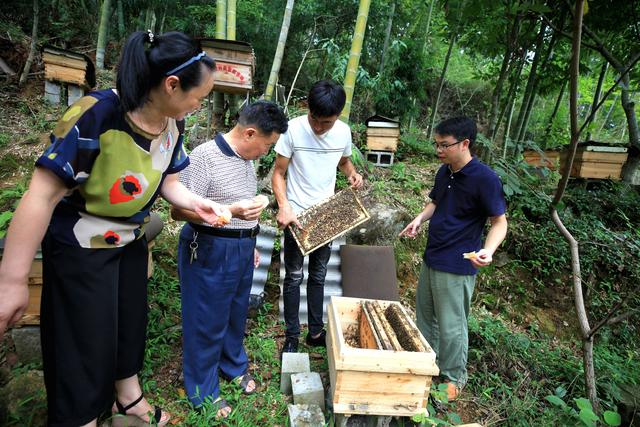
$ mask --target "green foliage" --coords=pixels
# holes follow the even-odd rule
[[[515,426],[544,425],[572,425],[558,422],[559,410],[544,398],[557,390],[557,384],[567,384],[566,397],[578,399],[585,393],[581,380],[575,381],[582,377],[582,360],[570,343],[564,344],[544,341],[544,334],[534,328],[529,331],[513,331],[502,317],[481,309],[472,309],[472,315],[469,319],[469,363],[473,371],[465,390],[486,402],[493,412],[503,418],[504,425]],[[638,368],[628,371],[628,364],[612,353],[624,352],[635,344],[611,346],[612,351],[595,353],[595,362],[598,367],[597,381],[600,390],[611,389],[610,385],[640,378]],[[614,411],[615,395],[609,392],[601,395],[601,404],[606,411]],[[637,355],[637,349],[631,350]]]
[[[509,204],[510,212],[517,214],[524,214],[531,220],[543,217],[548,210],[551,199],[550,194],[554,187],[558,176],[553,174],[546,168],[536,168],[521,160],[504,159],[500,158],[495,161],[493,168],[500,177],[502,181],[504,194]]]
[[[6,146],[9,142],[11,140],[11,136],[8,134],[4,133],[0,133],[0,148],[2,148]]]
[[[401,133],[400,137],[400,141],[396,155],[401,160],[408,157],[418,155],[431,158],[435,157],[435,149],[432,143],[420,128],[411,128]]]
[[[420,195],[425,183],[419,181],[414,174],[408,172],[405,163],[400,162],[396,162],[391,166],[392,175],[391,179],[400,185],[404,190],[408,190],[414,193]]]
[[[545,399],[560,410],[561,414],[558,420],[564,425],[571,425],[593,427],[600,425],[612,426],[616,427],[621,425],[621,416],[616,412],[607,410],[603,414],[602,418],[595,413],[589,400],[582,398],[577,398],[573,399],[576,406],[575,408],[568,405],[563,399],[566,394],[566,389],[559,387],[555,390],[555,394],[546,396]]]
[[[415,415],[410,419],[421,424],[419,426],[437,427],[441,426],[445,427],[458,425],[463,423],[460,417],[456,412],[449,412],[450,408],[447,393],[447,383],[441,383],[436,386],[431,388],[430,393],[431,400],[436,404],[435,408],[430,402],[427,406],[428,415],[423,413]],[[446,420],[434,415],[440,413],[444,413],[446,416]]]

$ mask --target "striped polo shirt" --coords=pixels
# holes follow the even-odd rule
[[[224,205],[230,205],[241,200],[255,197],[257,190],[257,180],[254,168],[253,161],[244,159],[236,153],[221,134],[217,134],[214,139],[198,146],[189,154],[190,165],[180,172],[180,180],[189,190],[203,197]],[[257,226],[258,220],[248,221],[233,217],[230,223],[223,228],[234,229],[249,229]]]

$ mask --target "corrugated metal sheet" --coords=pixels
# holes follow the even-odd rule
[[[251,291],[251,295],[259,295],[263,292],[267,280],[269,267],[270,267],[272,254],[276,236],[277,229],[271,226],[261,225],[260,228],[260,232],[257,237],[256,244],[256,248],[260,254],[260,263],[257,269],[254,270],[253,281]]]
[[[343,236],[333,241],[331,249],[331,256],[328,265],[327,273],[325,281],[323,311],[323,319],[326,324],[327,320],[326,306],[332,296],[342,296],[342,278],[340,268],[340,246],[346,244],[346,238]],[[304,263],[304,279],[300,289],[300,301],[299,318],[301,323],[307,323],[307,307],[306,284],[308,276],[308,264],[309,256],[306,255]],[[280,316],[280,320],[284,320],[283,314],[284,312],[284,305],[282,296],[283,282],[285,274],[284,261],[284,251],[281,251],[280,257],[281,263],[279,284],[280,288],[279,308]],[[281,238],[281,247],[284,246],[283,238]]]

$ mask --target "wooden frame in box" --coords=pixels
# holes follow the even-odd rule
[[[435,361],[436,355],[422,335],[420,335],[421,341],[429,351],[421,352],[395,351],[354,348],[345,343],[344,332],[352,325],[357,325],[361,302],[366,299],[333,296],[327,307],[328,323],[327,348],[331,386],[330,394],[335,414],[365,414],[395,416],[410,416],[420,413],[425,413],[433,376],[438,376],[439,370]],[[391,301],[376,300],[384,307],[395,302]]]
[[[303,211],[297,215],[299,220],[307,216],[311,217],[317,214],[325,206],[335,202],[337,198],[344,194],[349,194],[353,199],[354,204],[358,207],[359,213],[358,217],[344,229],[336,229],[334,234],[320,243],[311,246],[306,244],[302,236],[305,232],[288,225],[289,229],[293,237],[301,251],[302,255],[305,256],[317,249],[325,245],[370,219],[370,215],[361,202],[352,188],[348,187],[315,205]]]

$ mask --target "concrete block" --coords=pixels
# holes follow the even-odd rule
[[[84,96],[84,90],[79,86],[71,84],[69,84],[68,87],[68,98],[67,103],[69,106]]]
[[[291,379],[294,404],[315,404],[321,407],[324,412],[325,406],[325,398],[323,385],[319,373],[315,372],[304,372],[302,373],[292,374]]]
[[[325,418],[321,408],[317,405],[311,404],[310,405],[304,404],[298,404],[296,405],[288,404],[289,420],[289,427],[325,427]]]
[[[389,167],[393,165],[394,157],[394,153],[389,151],[366,151],[366,157],[368,162],[372,162],[376,166]]]
[[[281,370],[281,382],[280,389],[283,394],[291,394],[292,390],[291,375],[293,374],[305,372],[310,372],[310,362],[308,353],[282,353]]]
[[[60,104],[61,96],[61,85],[57,83],[45,80],[45,100],[52,104]]]
[[[12,338],[16,349],[16,353],[20,362],[24,364],[33,363],[41,363],[42,359],[42,355],[40,339],[40,329],[36,326],[23,326],[25,327],[15,328],[11,330]]]

